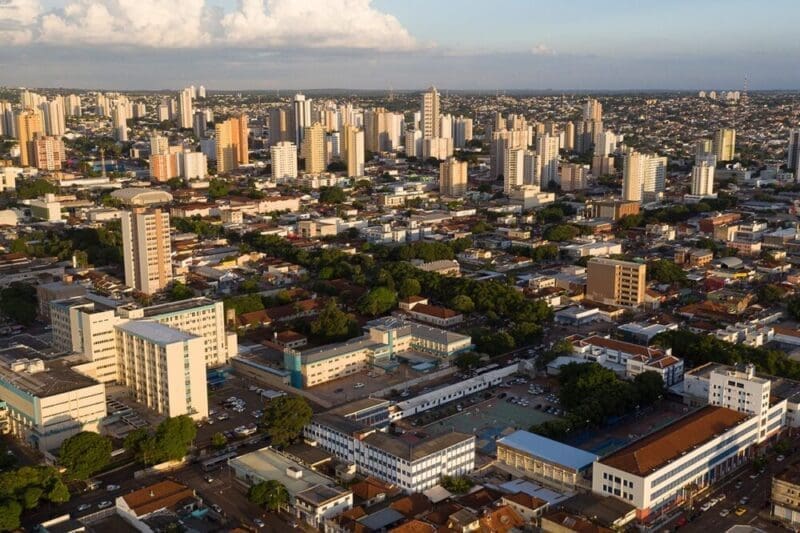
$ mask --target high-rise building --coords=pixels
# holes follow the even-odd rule
[[[800,128],[790,130],[787,158],[787,168],[791,171],[793,171],[795,180],[800,179]]]
[[[206,88],[202,85],[200,85],[197,92],[197,95],[199,99],[205,99],[206,97]]]
[[[157,118],[159,122],[164,122],[170,120],[170,109],[168,103],[163,103],[158,106],[157,111]]]
[[[363,176],[365,172],[365,157],[364,134],[363,129],[352,126],[345,127],[344,144],[344,149],[346,157],[347,170],[348,176]]]
[[[189,180],[201,180],[205,179],[207,172],[207,157],[201,152],[184,151],[179,154],[181,176]]]
[[[179,98],[178,119],[178,126],[183,129],[191,129],[193,124],[193,119],[192,90],[191,88],[187,88],[180,92]]]
[[[119,101],[112,111],[112,125],[114,132],[115,139],[120,142],[124,142],[128,140],[128,130],[127,126],[128,110],[128,106]]]
[[[455,136],[453,135],[454,123],[453,116],[449,114],[441,114],[439,121],[439,131],[440,137],[447,138],[452,138]]]
[[[466,192],[468,175],[468,163],[465,161],[460,161],[453,157],[451,157],[440,163],[439,186],[440,194],[445,196],[460,197]]]
[[[594,141],[594,150],[593,155],[607,156],[611,154],[616,150],[617,142],[617,136],[613,131],[605,131],[599,132]]]
[[[623,199],[629,201],[642,201],[644,192],[655,196],[665,190],[667,158],[653,155],[643,154],[630,150],[625,156],[623,162]]]
[[[411,129],[406,131],[404,141],[405,153],[407,157],[415,157],[417,158],[422,157],[423,147],[422,148],[423,141],[422,132],[418,129]]]
[[[311,125],[312,121],[311,112],[311,107],[312,99],[307,99],[303,94],[297,93],[294,98],[293,103],[294,131],[294,144],[301,147],[304,133],[304,128]]]
[[[490,137],[490,176],[495,179],[502,175],[505,164],[504,160],[506,151],[510,149],[527,148],[529,144],[529,136],[527,128],[493,130]],[[505,124],[505,119],[500,118],[503,124]]]
[[[633,307],[639,306],[644,303],[646,286],[646,265],[632,262],[616,260],[608,258],[592,258],[587,265],[587,283],[586,298],[592,302]]]
[[[35,166],[40,169],[50,171],[61,170],[62,166],[62,162],[66,160],[65,146],[61,138],[54,136],[45,136],[37,135],[33,141],[35,160]]]
[[[117,351],[119,360],[121,384],[130,390],[135,400],[160,414],[172,417],[186,414],[196,420],[208,418],[206,368],[203,357],[204,337],[184,332],[156,322],[146,321],[129,321],[115,326]]]
[[[280,142],[295,142],[295,135],[293,127],[292,113],[283,108],[271,108],[268,113],[269,121],[269,145],[272,146]]]
[[[444,160],[453,155],[453,138],[433,137],[435,138],[425,138],[422,140],[423,150],[422,157],[425,159],[434,158],[440,160]]]
[[[524,185],[524,159],[526,151],[522,148],[507,149],[504,155],[503,182],[503,189],[505,194],[510,194],[512,190]]]
[[[735,129],[729,128],[720,128],[715,134],[713,142],[713,151],[718,161],[730,161],[734,159],[735,155],[735,146],[736,134]]]
[[[296,179],[298,174],[297,165],[297,149],[293,142],[284,141],[276,144],[270,148],[272,173],[273,180],[277,183],[283,183],[287,181]]]
[[[168,152],[169,146],[169,139],[165,136],[163,136],[155,132],[150,138],[150,151],[151,155],[164,154]]]
[[[564,127],[563,144],[564,149],[568,151],[573,151],[575,144],[575,124],[572,122],[567,122]]]
[[[421,115],[420,128],[422,132],[423,138],[431,138],[440,136],[440,96],[438,91],[435,87],[431,87],[422,95],[421,106]]]
[[[303,143],[301,147],[301,155],[305,164],[304,168],[306,173],[319,173],[324,171],[326,167],[325,158],[325,142],[324,144],[325,135],[322,123],[316,122],[305,128]]]
[[[591,120],[600,122],[602,119],[602,104],[597,100],[590,97],[584,105],[583,110],[583,117],[584,121],[589,121]]]
[[[12,106],[10,102],[0,101],[0,134],[9,137],[16,138],[16,122]]]
[[[666,186],[667,157],[660,157],[653,155],[646,155],[645,160],[644,173],[642,183],[642,189],[643,193],[650,193],[659,194],[664,193]]]
[[[168,148],[164,153],[151,154],[149,161],[149,168],[151,180],[159,182],[165,182],[173,178],[181,176],[181,151],[180,147],[176,146]]]
[[[472,118],[460,116],[454,120],[453,126],[454,146],[457,148],[465,148],[467,143],[473,139],[473,122]]]
[[[216,125],[216,149],[217,169],[218,173],[228,172],[236,169],[240,165],[249,163],[248,126],[248,119],[247,115],[242,115],[238,117],[233,117],[223,122]]]
[[[326,165],[329,164],[335,160],[341,158],[341,134],[337,131],[336,131],[325,134],[325,157]]]
[[[206,138],[207,134],[207,127],[206,114],[205,110],[195,110],[193,117],[193,132],[195,136],[199,139]]]
[[[551,181],[558,184],[559,147],[559,136],[544,134],[537,137],[537,152],[540,157],[541,164],[540,181],[542,187],[547,187]]]
[[[121,219],[125,281],[126,285],[146,294],[152,294],[165,287],[172,279],[172,271],[169,214],[159,209],[151,208],[134,208],[133,210],[123,212]]]
[[[562,191],[566,192],[584,189],[586,188],[586,168],[583,164],[575,163],[565,163],[561,165],[559,185]]]
[[[715,166],[706,161],[703,161],[693,166],[692,174],[691,194],[697,196],[712,196],[714,189],[714,180]]]
[[[39,106],[43,119],[43,125],[46,134],[60,137],[64,135],[66,129],[65,124],[65,115],[63,103],[60,96],[51,101],[44,101]]]
[[[35,149],[33,141],[37,134],[44,135],[44,131],[41,114],[30,109],[27,109],[16,116],[16,132],[20,147],[20,166],[32,166],[35,162]]]
[[[535,151],[527,150],[525,152],[523,164],[524,170],[524,184],[537,187],[541,187],[541,183],[540,174],[542,166],[541,162],[541,158]]]

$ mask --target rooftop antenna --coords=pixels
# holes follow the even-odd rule
[[[748,97],[747,93],[748,89],[748,83],[749,79],[747,74],[745,74],[743,88],[742,93],[740,96],[741,103],[743,106],[747,104]]]

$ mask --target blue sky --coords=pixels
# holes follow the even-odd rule
[[[140,0],[133,5],[111,0],[0,0],[0,41],[12,45],[0,47],[0,68],[4,73],[2,83],[48,86],[127,88],[172,88],[189,82],[223,89],[358,88],[420,88],[432,83],[451,89],[684,89],[740,87],[746,74],[753,89],[800,89],[800,38],[795,26],[800,18],[800,1],[684,0],[598,2],[586,0],[457,0]]]

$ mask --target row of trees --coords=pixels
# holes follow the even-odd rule
[[[188,415],[182,415],[177,417],[167,418],[157,426],[155,432],[151,432],[146,428],[142,428],[132,431],[125,439],[124,444],[125,448],[133,453],[137,460],[146,465],[150,465],[172,460],[180,460],[186,456],[197,434],[197,428],[195,423]]]
[[[23,510],[32,510],[39,506],[41,502],[64,503],[69,501],[70,497],[69,490],[62,480],[56,468],[48,466],[26,466],[10,471],[0,473],[0,531],[14,531],[20,527],[20,517]]]
[[[574,430],[589,426],[600,426],[612,418],[620,416],[651,404],[662,396],[664,385],[661,376],[655,372],[645,372],[636,376],[633,381],[621,380],[613,371],[595,363],[571,363],[560,368],[559,380],[560,386],[559,397],[562,405],[568,413],[566,418],[544,422],[531,428],[535,432],[554,439],[561,439]]]

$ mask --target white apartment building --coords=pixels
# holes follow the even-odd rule
[[[715,166],[707,161],[701,161],[700,163],[693,166],[691,180],[691,192],[692,196],[709,197],[714,195],[714,180]]]
[[[13,358],[9,354],[0,352],[0,399],[7,405],[9,430],[18,439],[43,452],[57,449],[64,440],[82,431],[99,432],[100,421],[106,416],[105,386],[75,370],[63,361],[45,362],[37,358]]]
[[[297,148],[295,144],[285,141],[277,143],[270,148],[273,181],[277,183],[283,183],[287,181],[296,179],[298,174],[297,163]]]
[[[121,219],[123,246],[123,259],[126,285],[147,294],[152,294],[165,287],[172,279],[171,253],[169,213],[156,209],[134,208],[133,210],[123,212]]]
[[[154,322],[141,320],[126,322],[115,327],[119,361],[119,381],[128,388],[136,401],[161,414],[171,417],[186,414],[197,420],[208,417],[208,407],[206,373],[203,361],[203,338]]]
[[[182,161],[181,168],[181,173],[183,177],[189,180],[205,180],[207,173],[207,156],[201,152],[194,152],[186,151],[181,154]]]
[[[335,414],[325,413],[316,416],[304,430],[304,436],[341,460],[353,464],[360,473],[394,484],[410,493],[423,491],[438,484],[442,476],[456,476],[470,473],[474,468],[475,436],[456,432],[430,437],[414,444]]]

